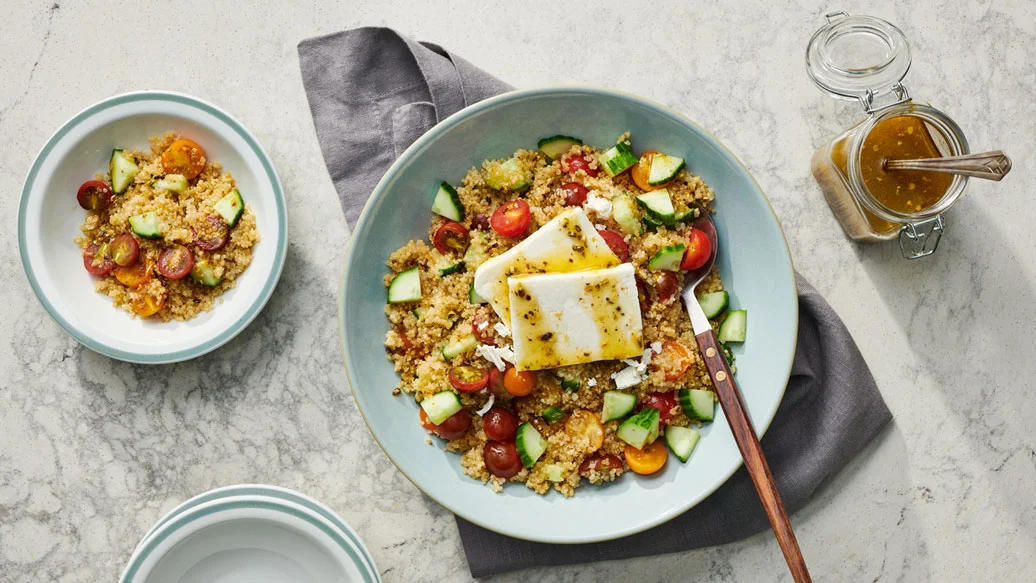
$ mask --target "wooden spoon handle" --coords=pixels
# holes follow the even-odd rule
[[[711,329],[695,336],[723,410],[741,453],[746,467],[764,508],[793,577],[796,583],[811,582],[811,578],[803,558],[788,517],[750,419],[745,408],[740,391],[728,366],[714,334]]]

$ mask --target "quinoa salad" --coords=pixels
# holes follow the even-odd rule
[[[384,346],[401,379],[393,394],[410,396],[419,404],[419,423],[449,451],[459,454],[464,473],[500,491],[506,482],[518,482],[543,495],[553,488],[568,497],[585,481],[600,486],[630,471],[646,476],[662,469],[671,455],[686,464],[700,439],[699,427],[714,418],[716,398],[679,294],[688,271],[703,267],[711,257],[712,242],[693,222],[711,209],[714,193],[675,153],[635,152],[629,134],[623,134],[612,147],[595,148],[570,135],[540,139],[536,150],[518,149],[511,157],[486,161],[467,172],[458,188],[444,182],[436,187],[427,240],[412,240],[390,255],[386,277],[388,330]],[[732,309],[715,266],[695,290],[734,371],[729,343],[744,342],[748,312]]]
[[[111,297],[113,304],[135,317],[185,321],[213,308],[219,296],[229,289],[250,264],[255,243],[260,241],[254,214],[241,195],[232,176],[207,157],[201,145],[173,133],[150,137],[151,151],[112,150],[108,172],[81,184],[76,200],[87,213],[76,243],[83,251],[84,266],[95,278],[94,289]]]

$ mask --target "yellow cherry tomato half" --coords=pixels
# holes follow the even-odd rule
[[[566,422],[565,427],[566,433],[575,437],[585,437],[588,441],[588,448],[587,453],[596,451],[602,446],[604,439],[604,428],[597,414],[584,410],[577,410],[570,415]]]
[[[513,368],[509,368],[504,375],[504,388],[512,395],[519,397],[526,396],[532,393],[536,387],[538,381],[536,371],[518,371]]]
[[[128,287],[135,288],[149,281],[152,276],[152,265],[149,261],[139,260],[132,265],[124,267],[117,267],[113,272],[117,280],[124,285]]]
[[[652,151],[648,151],[641,156],[637,164],[634,165],[631,170],[631,177],[637,186],[646,192],[649,192],[663,187],[663,185],[651,186],[649,183],[650,168],[653,158],[656,152]]]
[[[206,162],[205,151],[196,143],[187,139],[177,139],[161,154],[162,167],[166,174],[181,174],[188,179],[192,179],[198,176],[204,169]]]
[[[152,316],[161,310],[164,306],[166,302],[166,295],[163,294],[156,298],[150,295],[146,295],[131,301],[132,307],[135,313],[144,318]]]
[[[645,475],[654,473],[658,471],[665,465],[668,454],[666,448],[659,440],[653,443],[645,445],[643,449],[638,449],[629,445],[624,448],[624,455],[627,463],[634,472]]]

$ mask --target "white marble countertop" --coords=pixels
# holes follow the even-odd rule
[[[6,2],[0,26],[0,212],[4,250],[0,263],[0,580],[92,582],[115,580],[138,539],[161,514],[193,494],[227,483],[262,482],[303,490],[334,508],[362,534],[387,581],[469,579],[452,517],[401,476],[371,439],[346,387],[337,338],[335,297],[348,231],[321,158],[299,76],[295,44],[304,37],[362,25],[383,25],[444,45],[519,87],[574,83],[614,87],[655,98],[707,126],[749,166],[769,196],[784,225],[798,269],[824,293],[856,338],[895,417],[894,425],[793,518],[804,553],[817,581],[1031,581],[1036,567],[1036,262],[1036,171],[1036,4],[1030,1],[948,3],[903,1],[883,8],[856,1],[817,7],[808,2],[745,2],[726,8],[681,2],[613,3],[592,11],[575,3],[455,1],[438,8],[377,0],[285,2],[261,9],[249,3],[185,1],[145,10],[133,2]],[[287,267],[270,304],[250,328],[214,354],[183,364],[152,368],[115,362],[84,349],[50,320],[25,281],[17,254],[16,215],[21,183],[38,148],[63,121],[88,104],[117,93],[145,88],[181,90],[221,105],[246,124],[270,152],[288,191],[291,236]],[[1015,160],[1015,171],[1001,184],[973,182],[963,201],[948,214],[949,230],[936,257],[908,264],[893,245],[859,247],[845,240],[808,171],[814,148],[861,116],[858,106],[829,99],[813,87],[803,69],[803,47],[827,10],[875,13],[902,26],[912,44],[915,63],[906,81],[913,93],[950,113],[965,130],[974,150],[1004,148]],[[634,580],[789,581],[772,535],[765,533],[739,543],[677,555],[512,574],[499,580],[590,581],[626,577]]]

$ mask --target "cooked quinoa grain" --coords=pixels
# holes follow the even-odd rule
[[[446,450],[459,453],[465,473],[499,492],[506,481],[522,483],[541,495],[552,489],[570,497],[585,479],[594,485],[612,481],[629,469],[622,456],[626,444],[615,436],[620,421],[603,422],[603,439],[599,444],[566,423],[577,410],[601,414],[604,393],[616,388],[611,376],[628,366],[620,361],[603,361],[538,371],[536,388],[529,396],[515,397],[504,391],[493,393],[494,405],[511,410],[521,422],[530,422],[548,443],[547,449],[531,468],[524,468],[507,480],[490,474],[482,454],[488,440],[478,411],[487,404],[492,388],[458,396],[473,420],[466,436],[446,442]],[[477,265],[467,264],[461,271],[440,277],[439,269],[461,258],[440,253],[424,240],[412,240],[389,255],[384,283],[387,287],[398,272],[419,267],[422,296],[420,301],[385,305],[390,327],[385,339],[387,353],[401,379],[393,393],[405,394],[418,401],[452,388],[448,376],[451,367],[465,364],[489,371],[494,365],[475,350],[465,351],[446,361],[442,349],[475,331],[482,341],[506,347],[511,341],[494,331],[500,320],[490,306],[470,303],[469,294]],[[566,209],[562,185],[574,181],[588,188],[589,196],[611,200],[622,193],[643,194],[626,171],[613,178],[602,171],[591,177],[583,169],[571,174],[539,151],[519,150],[513,156],[532,176],[531,185],[519,193],[491,189],[486,179],[510,159],[488,160],[467,173],[457,191],[473,241],[484,251],[482,261],[506,251]],[[711,383],[678,295],[659,300],[659,272],[646,267],[654,254],[663,247],[688,240],[691,227],[683,223],[635,236],[625,234],[613,216],[587,204],[584,209],[592,224],[623,235],[638,282],[645,347],[678,343],[686,349],[685,357],[666,349],[653,355],[644,380],[629,390],[640,401],[648,394],[686,388],[711,389]],[[675,208],[710,212],[714,194],[707,183],[683,169],[666,185]],[[480,225],[501,205],[518,197],[530,205],[531,223],[522,235],[508,238]],[[573,147],[567,155],[584,154],[592,171],[600,168],[596,157],[602,152],[586,145]],[[699,294],[723,289],[715,267],[698,288]],[[683,426],[696,424],[676,408],[669,424]],[[553,406],[564,412],[560,420],[548,423],[542,413]],[[429,225],[428,242],[446,220],[436,214]],[[578,390],[565,390],[562,379],[578,381]],[[683,284],[684,272],[675,272],[679,289]],[[591,463],[609,457],[608,463]]]

